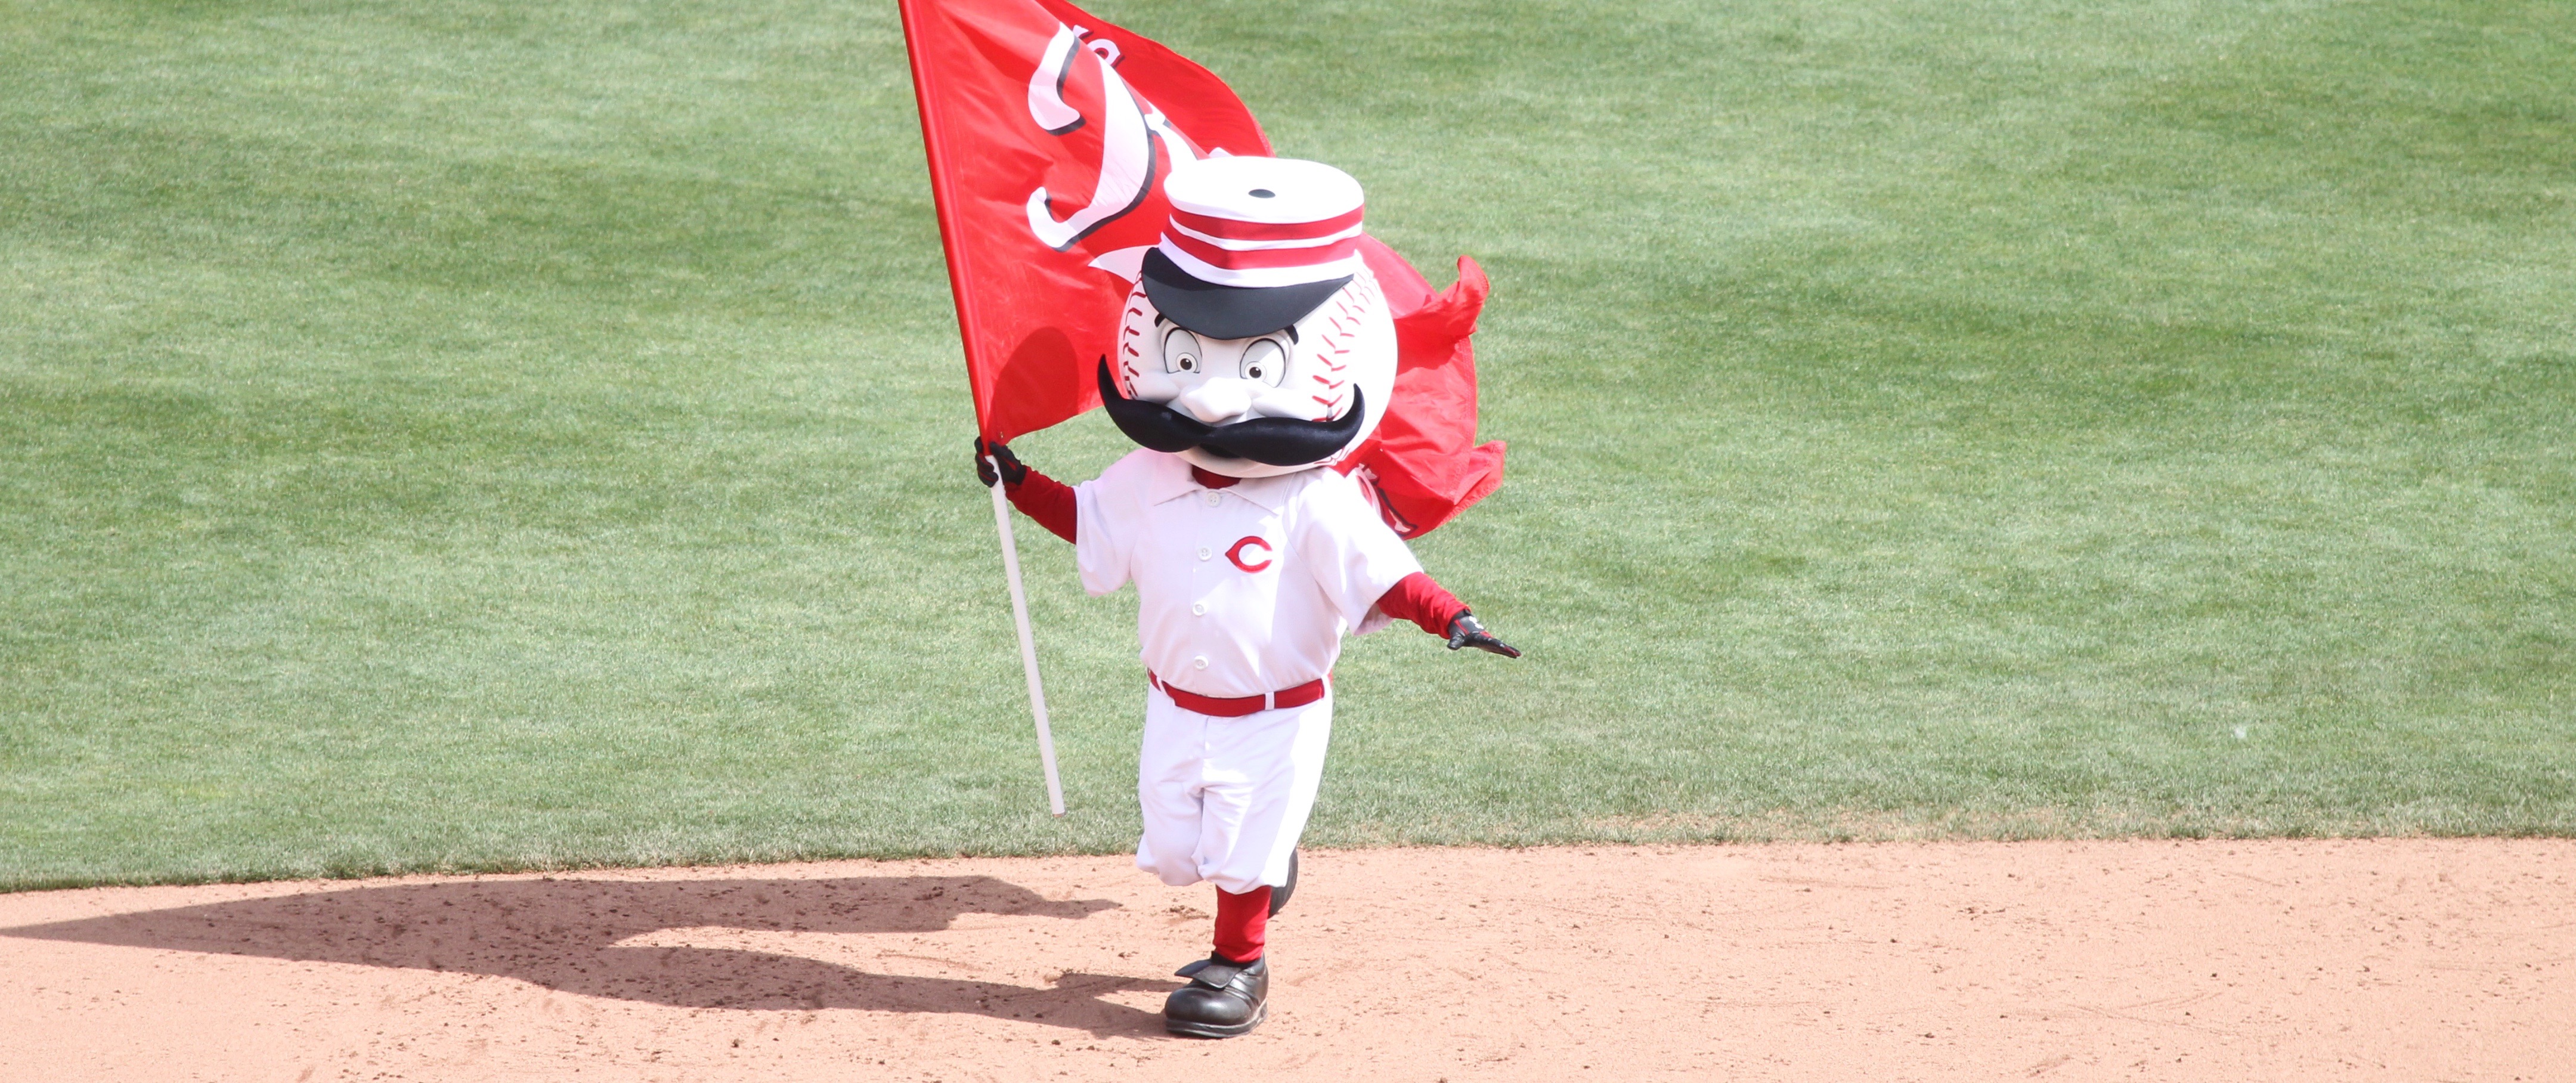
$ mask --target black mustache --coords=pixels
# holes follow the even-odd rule
[[[1166,406],[1127,398],[1118,391],[1104,356],[1098,367],[1099,396],[1116,426],[1142,447],[1172,454],[1195,447],[1222,457],[1248,460],[1274,466],[1297,466],[1317,462],[1344,448],[1357,435],[1364,420],[1365,404],[1363,392],[1354,385],[1352,405],[1341,418],[1327,421],[1266,417],[1220,426],[1210,426]]]

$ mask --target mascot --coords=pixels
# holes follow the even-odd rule
[[[1344,638],[1407,620],[1461,648],[1520,657],[1424,572],[1391,522],[1403,523],[1366,470],[1344,471],[1386,416],[1397,389],[1398,335],[1386,292],[1362,255],[1362,188],[1333,166],[1290,159],[1228,155],[1188,164],[1164,183],[1171,212],[1160,241],[1142,253],[1113,356],[1099,362],[1099,394],[1116,425],[1140,446],[1094,479],[1070,488],[1020,463],[1007,446],[976,441],[978,474],[989,487],[998,476],[1015,508],[1076,546],[1080,578],[1090,595],[1135,586],[1148,691],[1138,779],[1143,828],[1135,862],[1173,887],[1211,881],[1218,891],[1212,955],[1178,971],[1191,982],[1168,997],[1165,1025],[1175,1035],[1224,1038],[1249,1032],[1267,1017],[1266,924],[1288,901],[1297,879],[1296,847],[1319,789],[1334,705],[1330,675]]]

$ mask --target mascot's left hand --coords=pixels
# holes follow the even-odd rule
[[[1471,647],[1511,658],[1520,658],[1522,653],[1493,635],[1469,612],[1463,612],[1449,625],[1448,649],[1455,650]]]

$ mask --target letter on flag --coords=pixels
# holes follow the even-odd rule
[[[900,0],[931,179],[981,434],[1002,441],[1055,424],[1098,405],[1092,361],[1111,352],[1120,310],[1144,247],[1155,243],[1168,212],[1160,184],[1177,164],[1212,154],[1269,155],[1269,144],[1248,110],[1223,82],[1187,58],[1057,0]]]

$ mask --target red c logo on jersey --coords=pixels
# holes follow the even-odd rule
[[[1272,560],[1268,558],[1273,551],[1266,541],[1258,536],[1248,536],[1238,540],[1225,553],[1226,558],[1240,569],[1249,573],[1257,573],[1272,565]],[[1263,555],[1258,563],[1248,563],[1244,555],[1246,550],[1257,546]]]

